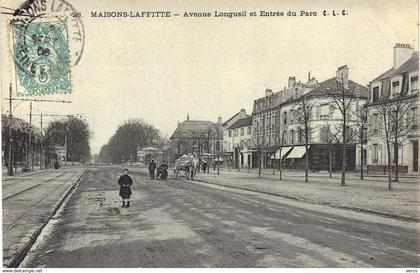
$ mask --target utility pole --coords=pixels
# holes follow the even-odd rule
[[[40,169],[42,169],[42,165],[43,149],[43,115],[41,111],[40,116],[40,132],[41,136],[39,137],[41,137],[40,150]]]
[[[12,121],[13,121],[12,114],[12,86],[10,82],[9,93],[9,140],[8,163],[8,174],[9,176],[13,176],[14,174],[13,170],[12,149],[13,142]]]
[[[29,170],[29,161],[31,161],[31,169],[33,172],[33,160],[32,145],[32,100],[30,103],[30,108],[29,119],[30,129],[28,141],[28,148],[26,152],[27,156],[26,158],[27,162],[27,167]],[[32,156],[31,160],[29,160],[29,155],[31,152]]]

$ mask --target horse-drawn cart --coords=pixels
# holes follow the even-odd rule
[[[183,171],[185,176],[188,180],[189,179],[193,180],[197,170],[198,166],[198,160],[194,158],[194,156],[183,155],[175,161],[174,174],[176,179],[178,176],[179,171]]]

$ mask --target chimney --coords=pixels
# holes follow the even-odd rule
[[[178,127],[180,123],[179,124],[179,119],[177,122],[177,127]]]
[[[265,94],[265,96],[271,96],[273,93],[271,89],[266,89]],[[242,108],[241,111],[243,110]]]
[[[246,117],[246,113],[245,109],[241,109],[239,114],[239,118],[241,119]]]
[[[337,82],[342,83],[345,89],[348,89],[348,69],[347,65],[345,65],[343,66],[338,68],[337,72],[336,73],[336,78]]]
[[[393,64],[393,68],[396,69],[402,64],[406,61],[411,58],[413,53],[414,53],[414,48],[412,48],[410,44],[406,44],[396,43],[395,47],[394,45]]]
[[[289,77],[288,82],[288,88],[292,88],[295,84],[296,83],[296,79],[294,75],[293,77]]]
[[[309,71],[308,74],[308,82],[312,81],[311,80],[311,71]]]
[[[185,120],[189,121],[190,120],[189,113],[187,113],[187,119]]]
[[[222,123],[222,117],[218,117],[217,123],[220,124]]]

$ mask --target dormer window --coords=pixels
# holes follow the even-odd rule
[[[373,88],[372,95],[372,102],[375,102],[379,100],[379,86],[377,86]]]
[[[391,93],[392,97],[395,97],[399,95],[400,87],[400,81],[398,80],[394,80],[396,81],[392,81]]]
[[[410,91],[413,95],[413,93],[417,93],[418,91],[418,75],[414,75],[410,77]]]

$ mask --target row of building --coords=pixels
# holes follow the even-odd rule
[[[335,76],[320,82],[309,74],[305,82],[297,81],[295,77],[289,77],[287,87],[278,91],[267,89],[264,95],[254,100],[252,113],[248,114],[242,109],[223,123],[220,117],[217,122],[192,120],[188,116],[184,122],[179,123],[171,137],[171,149],[174,158],[187,154],[194,154],[210,163],[227,165],[236,168],[276,168],[280,162],[287,168],[304,168],[306,149],[306,137],[308,141],[309,169],[316,170],[340,169],[344,155],[347,170],[356,170],[362,166],[369,171],[384,172],[387,162],[386,142],[384,138],[384,125],[379,108],[397,101],[410,103],[410,108],[406,116],[416,117],[419,102],[418,85],[418,53],[408,44],[395,44],[393,67],[374,79],[366,86],[349,79],[349,70],[346,65],[337,69]],[[418,144],[419,138],[418,121],[415,117],[398,151],[399,164],[402,172],[416,173],[419,169],[419,159]],[[345,148],[344,154],[342,147],[343,140],[342,133],[346,129]],[[346,110],[346,125],[343,129],[343,105]]]

